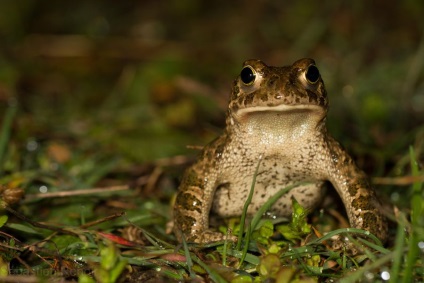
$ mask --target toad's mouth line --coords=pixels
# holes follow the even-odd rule
[[[321,106],[315,105],[303,105],[305,104],[291,105],[282,104],[275,106],[256,106],[240,109],[235,112],[236,116],[241,117],[245,115],[263,112],[273,113],[271,112],[280,113],[287,113],[285,114],[304,112],[315,112],[320,115],[324,116],[326,112]]]

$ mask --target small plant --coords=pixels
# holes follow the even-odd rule
[[[119,278],[128,264],[127,260],[122,258],[118,250],[114,244],[108,241],[106,245],[100,249],[100,262],[97,264],[92,263],[93,267],[93,272],[95,280],[87,274],[80,274],[78,283],[93,283],[97,282],[104,283],[112,283],[117,282]]]

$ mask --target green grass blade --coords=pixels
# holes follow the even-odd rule
[[[413,269],[417,260],[420,249],[418,247],[418,241],[419,243],[418,235],[415,229],[420,226],[419,219],[423,215],[424,211],[422,201],[422,183],[416,181],[412,186],[411,211],[411,225],[412,229],[409,241],[407,254],[404,272],[403,283],[408,283],[413,281],[412,278]],[[409,148],[410,155],[412,175],[415,176],[419,176],[420,172],[419,171],[418,164],[416,160],[414,151],[412,147]]]
[[[302,182],[294,184],[293,184],[286,187],[282,189],[278,192],[272,197],[267,200],[264,204],[255,214],[251,222],[251,231],[254,231],[257,225],[262,217],[271,207],[275,202],[285,194],[289,192],[292,189],[299,186],[307,184],[306,182]]]
[[[363,278],[365,272],[370,271],[381,266],[382,266],[391,260],[393,256],[393,253],[388,253],[376,261],[366,265],[360,268],[356,271],[352,273],[347,274],[346,276],[338,281],[340,283],[349,283],[362,282],[360,278]]]
[[[194,279],[196,276],[192,268],[193,267],[193,263],[190,252],[189,251],[187,243],[185,239],[184,235],[182,235],[182,242],[183,246],[184,254],[186,258],[187,267],[190,275],[190,277]]]
[[[253,254],[247,253],[246,254],[242,251],[240,251],[233,249],[234,250],[229,249],[227,252],[227,254],[241,259],[241,258],[245,259],[242,261],[249,263],[253,265],[258,265],[260,262],[260,260],[258,256]],[[218,251],[222,250],[218,248]]]
[[[262,155],[260,155],[260,156],[257,163],[254,174],[250,190],[248,197],[244,205],[241,217],[240,226],[238,237],[238,239],[236,249],[239,250],[241,246],[244,229],[245,220],[247,215],[247,209],[251,202],[253,197],[254,189],[256,183],[256,179],[258,172],[262,159]],[[246,245],[248,244],[246,241]]]
[[[406,220],[402,212],[400,212],[400,215],[398,225],[395,242],[395,246],[393,252],[394,256],[393,257],[393,262],[390,274],[391,274],[390,281],[388,282],[392,283],[395,283],[399,281],[399,273],[403,257],[404,244],[405,232],[404,233]]]
[[[246,257],[249,245],[250,238],[251,234],[251,227],[249,224],[248,231],[246,234],[246,239],[244,247],[242,253],[242,255],[239,262],[239,268],[240,268],[244,261]]]
[[[339,234],[348,233],[353,233],[362,235],[371,238],[375,244],[376,243],[378,246],[382,246],[382,244],[380,240],[374,235],[365,230],[354,228],[340,228],[342,229],[337,229],[330,232],[320,238],[311,241],[310,244],[318,243],[322,243],[323,241],[328,240],[334,236]]]
[[[228,242],[227,238],[224,242],[223,246],[222,259],[222,265],[225,266],[227,265],[227,254],[228,246]]]
[[[213,282],[220,283],[227,283],[227,281],[223,278],[214,270],[209,266],[202,261],[194,255],[193,256],[193,261],[195,262],[203,268],[209,275]]]

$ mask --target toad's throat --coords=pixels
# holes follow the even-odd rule
[[[301,136],[309,132],[312,132],[323,126],[326,114],[326,111],[321,107],[314,105],[280,105],[272,107],[267,106],[265,107],[261,106],[239,109],[234,116],[235,119],[245,132],[249,132],[253,134],[264,133],[280,136],[280,135]]]

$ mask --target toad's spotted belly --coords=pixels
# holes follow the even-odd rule
[[[228,183],[218,188],[215,194],[212,209],[213,212],[223,217],[239,216],[241,213],[250,191],[251,184],[246,183],[239,187],[233,186]],[[297,187],[296,187],[280,198],[272,207],[270,211],[280,216],[289,216],[292,212],[292,202],[291,198],[293,197],[304,207],[308,209],[312,209],[318,205],[321,200],[323,193],[323,181]],[[263,183],[259,182],[255,185],[252,201],[248,209],[248,214],[252,215],[262,207],[267,200],[276,194],[276,193],[291,184],[285,183],[271,183],[266,186]]]
[[[253,197],[248,209],[249,214],[255,213],[264,203],[283,189],[290,185],[302,182],[307,184],[294,188],[280,198],[272,207],[270,211],[280,216],[289,216],[292,212],[292,202],[291,198],[295,197],[298,202],[305,208],[312,209],[318,205],[322,198],[323,194],[323,182],[316,173],[320,171],[314,167],[310,159],[304,157],[312,155],[304,148],[292,151],[292,158],[286,158],[285,156],[271,155],[265,157],[261,163],[257,174]],[[251,189],[255,167],[254,165],[259,158],[253,158],[254,152],[246,152],[249,157],[242,160],[241,169],[237,166],[232,168],[228,166],[226,170],[229,174],[224,177],[228,181],[217,187],[212,205],[212,211],[221,216],[227,217],[240,215]]]

